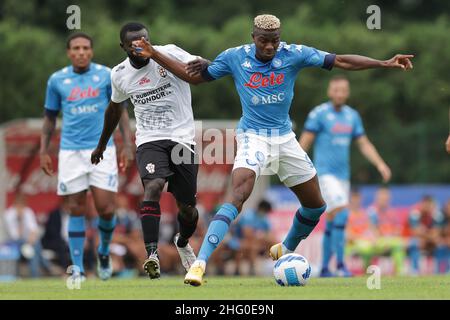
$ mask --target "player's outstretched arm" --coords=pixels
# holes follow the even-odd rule
[[[366,135],[361,135],[356,141],[361,153],[376,167],[383,179],[383,182],[388,182],[391,177],[391,170],[385,162],[381,157],[375,147],[367,137]]]
[[[105,112],[103,130],[96,149],[92,152],[91,157],[91,162],[94,164],[98,164],[103,158],[103,153],[105,150],[108,142],[111,136],[118,124],[123,112],[123,108],[121,104],[110,101],[110,102]]]
[[[120,160],[119,165],[120,169],[124,171],[128,169],[131,165],[134,159],[134,153],[132,140],[131,135],[132,135],[129,122],[129,117],[126,102],[122,103],[123,110],[122,115],[119,122],[119,128],[122,136],[123,144],[122,150],[120,154]]]
[[[53,174],[53,170],[52,161],[50,156],[48,152],[49,145],[56,126],[56,115],[45,114],[43,126],[41,131],[40,146],[40,166],[44,173],[50,176]]]
[[[161,66],[165,68],[171,72],[179,78],[191,84],[198,84],[202,83],[206,81],[202,76],[200,72],[195,72],[188,68],[188,65],[167,55],[166,55],[155,49],[153,47],[149,41],[148,42],[143,36],[140,40],[134,41],[133,45],[138,55],[143,57],[152,59],[156,62]],[[196,61],[200,66],[209,62],[203,59],[197,59],[193,61]],[[191,72],[187,71],[191,70]]]
[[[413,55],[396,54],[392,59],[382,61],[363,56],[357,55],[336,55],[334,66],[343,69],[352,71],[369,69],[374,68],[399,68],[405,71],[413,68],[413,65],[410,59],[411,59],[415,56]]]

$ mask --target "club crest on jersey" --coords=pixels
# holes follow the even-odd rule
[[[100,77],[97,75],[93,75],[92,80],[95,82],[99,82],[100,81]]]
[[[279,58],[275,58],[272,63],[273,67],[277,68],[281,67],[282,63],[282,62]]]
[[[167,72],[163,67],[159,66],[158,67],[158,72],[161,77],[165,78],[167,76]]]
[[[139,85],[143,85],[149,83],[150,83],[150,79],[144,76],[138,83]]]
[[[153,174],[155,171],[155,165],[152,163],[148,163],[146,167],[146,170],[151,174]]]
[[[252,89],[257,89],[261,87],[265,88],[268,87],[274,87],[283,84],[284,82],[285,77],[283,73],[277,74],[273,72],[271,72],[269,76],[263,76],[263,74],[259,72],[252,74],[248,82],[247,82],[243,85],[245,86]]]

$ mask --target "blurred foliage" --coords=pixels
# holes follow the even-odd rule
[[[125,58],[119,46],[119,31],[122,24],[128,21],[140,21],[149,26],[151,39],[154,44],[174,43],[192,53],[212,60],[219,53],[227,48],[251,42],[250,32],[254,15],[269,12],[277,15],[282,19],[283,41],[290,43],[304,43],[329,52],[361,54],[384,60],[397,53],[414,53],[414,71],[406,73],[395,70],[374,70],[359,72],[346,72],[352,83],[352,95],[349,103],[361,112],[369,136],[393,170],[395,183],[449,182],[450,176],[449,158],[444,151],[444,142],[449,130],[448,118],[450,95],[450,2],[434,0],[414,0],[376,1],[381,8],[382,30],[370,30],[366,29],[367,8],[373,1],[325,0],[306,1],[232,0],[166,0],[162,1],[122,0],[27,0],[19,2],[15,0],[1,0],[0,5],[0,71],[1,85],[0,94],[1,112],[0,122],[23,117],[41,117],[47,78],[51,73],[68,64],[65,52],[67,6],[75,3],[81,7],[82,30],[94,36],[95,62],[113,66]],[[241,107],[232,79],[229,78],[192,88],[194,113],[197,119],[220,118],[238,118],[241,114]],[[308,111],[325,100],[327,81],[333,75],[342,71],[303,70],[295,88],[295,97],[291,112],[299,134]],[[353,181],[359,183],[375,183],[381,181],[376,170],[353,148]]]

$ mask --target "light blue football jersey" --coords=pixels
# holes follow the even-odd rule
[[[62,127],[60,148],[66,150],[73,150],[92,149],[96,147],[100,137],[103,128],[104,116],[105,111],[109,103],[111,94],[110,68],[96,63],[91,63],[88,71],[81,74],[73,72],[73,66],[68,66],[52,74],[49,79],[47,85],[45,104],[45,108],[53,112],[57,112],[62,111]],[[111,138],[108,142],[108,146],[114,145]]]
[[[358,112],[354,109],[346,105],[342,107],[340,111],[336,111],[331,102],[327,102],[315,107],[309,114],[304,126],[304,130],[315,133],[314,152],[313,161],[319,175],[331,174],[342,180],[350,180],[350,149],[352,140],[365,134],[361,118]]]
[[[303,45],[289,44],[281,42],[273,59],[267,62],[262,62],[255,57],[255,44],[249,44],[229,49],[219,54],[203,74],[206,79],[211,80],[217,79],[232,74],[243,110],[242,115],[237,129],[245,132],[254,131],[258,134],[267,135],[284,135],[292,132],[292,127],[289,112],[294,93],[293,89],[298,72],[305,67],[320,67],[330,70],[334,63],[335,55]]]

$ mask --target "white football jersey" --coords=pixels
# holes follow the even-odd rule
[[[136,122],[136,146],[147,142],[166,139],[185,144],[194,144],[195,127],[191,102],[191,93],[189,84],[165,69],[151,59],[148,64],[140,69],[133,68],[128,57],[124,61],[113,68],[111,74],[112,91],[111,100],[117,103],[123,102],[129,98],[134,106]],[[155,49],[174,58],[186,63],[197,58],[174,45],[170,44],[163,46],[154,46]]]

